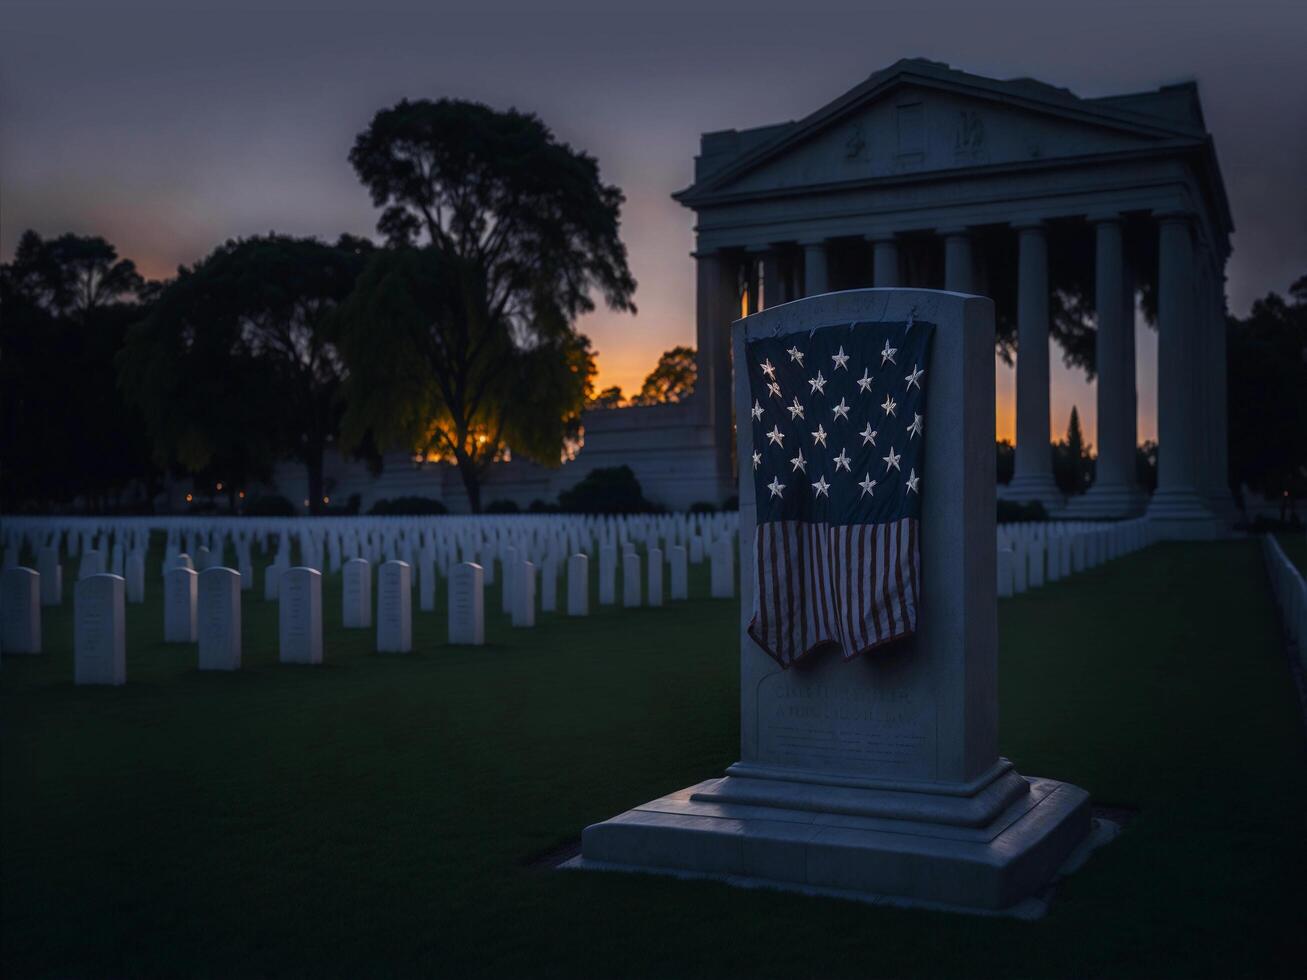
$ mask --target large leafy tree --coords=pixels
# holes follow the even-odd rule
[[[1307,275],[1293,282],[1287,299],[1273,292],[1254,303],[1246,319],[1228,319],[1229,357],[1229,452],[1232,481],[1238,487],[1245,485],[1269,498],[1292,501],[1307,496]]]
[[[92,511],[108,511],[132,502],[123,496],[134,487],[148,498],[156,475],[138,413],[125,403],[116,387],[113,360],[130,322],[141,315],[137,302],[142,282],[131,261],[119,259],[113,246],[101,238],[66,235],[47,240],[30,230],[22,235],[12,262],[0,267],[0,467],[0,507],[6,510],[61,508],[75,502]]]
[[[630,400],[636,405],[650,405],[680,402],[693,392],[697,374],[696,353],[693,348],[686,346],[676,346],[661,355],[655,368],[646,378],[639,393]]]
[[[376,257],[341,319],[342,342],[353,374],[345,436],[353,443],[369,428],[383,445],[392,440],[408,441],[423,458],[433,455],[456,463],[474,509],[480,508],[480,484],[487,465],[510,449],[544,463],[558,463],[589,390],[593,367],[588,342],[574,331],[575,318],[594,309],[597,292],[611,308],[632,311],[635,284],[619,234],[622,191],[601,181],[595,159],[558,141],[537,116],[454,100],[420,100],[382,109],[356,141],[349,159],[382,213],[378,225],[393,250]],[[377,391],[372,382],[386,378],[389,390]],[[396,349],[408,352],[408,360],[396,364]]]
[[[344,238],[335,245],[275,234],[225,243],[162,290],[148,317],[133,328],[119,360],[121,387],[143,412],[160,459],[175,458],[191,473],[225,472],[230,490],[251,479],[267,478],[275,458],[291,458],[306,465],[310,508],[316,514],[323,506],[323,455],[339,434],[345,366],[330,333],[332,313],[352,289],[369,247],[358,239]]]

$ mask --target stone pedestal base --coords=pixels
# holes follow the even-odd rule
[[[1008,912],[1043,888],[1091,833],[1089,794],[1075,786],[1046,779],[1024,779],[1004,760],[972,784],[882,784],[799,773],[788,779],[736,775],[705,781],[585,829],[581,857],[573,866],[706,876],[785,889],[987,912]],[[731,770],[777,775],[779,771],[737,766]]]
[[[1050,516],[1061,512],[1066,502],[1051,473],[1015,476],[1009,484],[996,486],[998,499],[1024,504],[1036,501],[1041,503]]]
[[[1145,515],[1162,538],[1178,540],[1209,540],[1225,534],[1224,522],[1209,509],[1206,499],[1193,489],[1160,489],[1153,494]]]
[[[1062,516],[1071,519],[1124,519],[1138,516],[1144,511],[1148,503],[1148,495],[1140,488],[1124,484],[1102,485],[1095,483],[1086,493],[1069,499]]]

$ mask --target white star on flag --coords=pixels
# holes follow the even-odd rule
[[[914,413],[914,418],[913,422],[908,428],[908,432],[911,438],[921,434],[923,430],[923,416],[918,413]]]
[[[801,367],[803,364],[804,354],[797,349],[797,345],[787,350],[792,362],[797,362]]]
[[[752,464],[754,471],[758,468],[762,460],[762,454],[756,450],[752,452]]]
[[[918,491],[919,478],[915,473],[915,469],[914,468],[910,470],[910,475],[906,482],[907,491],[917,493]]]
[[[901,454],[896,454],[892,446],[887,456],[882,458],[886,463],[886,473],[891,467],[901,471],[899,464],[901,458]]]
[[[863,481],[858,482],[858,486],[862,489],[859,499],[868,494],[872,494],[877,481],[871,478],[868,472]]]
[[[772,430],[766,434],[770,443],[783,447],[784,433],[780,432],[778,426],[774,425]]]
[[[888,416],[896,415],[896,403],[891,396],[887,394],[885,402],[880,406]]]
[[[824,476],[820,476],[818,481],[812,484],[816,497],[824,496],[829,497],[828,491],[830,486],[825,480]]]
[[[850,407],[846,405],[846,401],[842,396],[840,403],[832,409],[834,417],[838,419],[841,418],[847,419],[850,409]]]
[[[793,468],[792,471],[802,471],[806,473],[806,460],[803,455],[800,447],[798,455],[790,460]]]
[[[754,420],[758,420],[762,417],[764,410],[756,398],[754,405],[751,410],[751,414]]]
[[[876,444],[875,440],[879,431],[873,430],[869,422],[861,434],[864,446],[870,443],[874,448]]]
[[[795,395],[792,405],[787,407],[792,419],[796,418],[804,418],[804,409]]]
[[[914,364],[912,372],[905,377],[907,384],[907,389],[911,389],[914,385],[920,389],[920,377],[924,374],[924,370],[920,369],[918,365]]]
[[[818,429],[812,433],[814,444],[820,443],[824,448],[827,434],[821,424],[819,423]]]
[[[824,378],[820,370],[815,378],[810,379],[809,383],[811,387],[811,394],[819,392],[824,395],[824,387],[827,382]]]
[[[778,478],[774,477],[772,482],[767,487],[771,492],[771,497],[782,497],[785,486],[784,484],[780,484]]]
[[[869,374],[869,369],[864,368],[864,376],[856,382],[861,392],[868,392],[873,384],[873,380]]]
[[[772,380],[775,380],[775,369],[769,359],[765,359],[760,365],[760,368],[767,377]]]
[[[767,386],[768,392],[771,397],[781,398],[781,390],[778,382],[770,382]]]
[[[881,353],[882,359],[882,368],[887,361],[892,364],[896,363],[894,355],[897,353],[897,348],[890,347],[888,337],[885,342],[885,346]]]
[[[850,464],[852,460],[846,454],[842,447],[840,454],[832,459],[835,465],[835,472],[837,472],[842,468],[847,471],[851,472]]]
[[[847,363],[849,356],[845,354],[842,345],[837,354],[831,356],[835,366],[832,370],[837,370],[841,368],[847,370]]]

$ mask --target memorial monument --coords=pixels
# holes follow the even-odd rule
[[[733,335],[735,379],[739,447],[741,606],[741,758],[725,773],[585,829],[579,867],[656,871],[868,899],[972,910],[1029,912],[1028,901],[1091,836],[1090,800],[1082,789],[1049,779],[1024,777],[998,753],[993,307],[987,298],[927,290],[867,289],[821,295],[774,307],[736,322]],[[804,366],[811,385],[839,375],[846,388],[863,372],[862,401],[849,417],[868,426],[859,433],[840,412],[848,401],[792,398],[789,390],[758,398],[753,344],[765,341],[801,360],[806,349],[831,358]],[[864,342],[868,331],[884,342],[882,365],[854,364],[829,342],[828,331]],[[868,529],[865,518],[836,516],[870,506],[879,492],[906,517]],[[754,467],[771,467],[772,481],[759,494]],[[898,349],[923,352],[921,363],[893,362]],[[779,610],[791,614],[783,629],[765,619]],[[841,546],[862,538],[872,543],[870,550]],[[769,549],[794,547],[778,559]],[[785,578],[797,562],[799,580]]]

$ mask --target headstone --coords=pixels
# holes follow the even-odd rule
[[[521,628],[534,627],[535,623],[536,587],[536,566],[528,561],[519,561],[514,574],[514,602],[511,615],[513,626]]]
[[[405,562],[397,560],[383,562],[378,571],[377,648],[380,653],[408,653],[412,651],[412,610],[411,567]]]
[[[198,665],[200,670],[236,670],[240,668],[242,647],[241,574],[235,570],[223,567],[211,567],[198,574]]]
[[[567,563],[567,615],[572,616],[588,616],[590,591],[588,576],[589,557],[582,552],[570,556]]]
[[[90,549],[83,551],[81,557],[79,565],[79,579],[89,577],[90,575],[101,574],[105,573],[105,562],[103,552]]]
[[[139,551],[133,551],[126,558],[124,563],[126,596],[127,602],[131,604],[140,604],[144,602],[145,596],[145,555]]]
[[[197,572],[185,567],[174,567],[167,572],[164,583],[164,643],[191,643],[197,640],[196,618],[197,614]]]
[[[74,587],[74,680],[76,685],[123,685],[126,679],[125,644],[125,583],[122,577],[105,574],[95,574],[79,580]]]
[[[344,563],[342,574],[342,626],[347,629],[369,629],[372,623],[371,567],[367,559],[355,558]]]
[[[710,593],[713,598],[733,598],[735,593],[734,544],[731,536],[726,535],[714,542],[711,549]]]
[[[465,562],[454,566],[448,582],[448,633],[449,643],[453,645],[484,645],[484,571],[478,563]]]
[[[641,581],[641,562],[638,554],[633,551],[627,551],[623,558],[623,607],[637,607],[641,605],[642,586]]]
[[[59,606],[62,600],[62,568],[59,561],[58,547],[43,547],[38,551],[37,570],[40,576],[40,601],[43,606]]]
[[[650,548],[647,555],[647,570],[648,574],[647,597],[648,605],[652,607],[658,607],[663,605],[663,588],[664,580],[663,554],[660,548]]]
[[[321,572],[307,567],[292,567],[281,573],[279,587],[279,658],[282,663],[319,665],[323,662]]]
[[[698,875],[804,891],[832,889],[851,897],[992,911],[1012,911],[1037,894],[1091,832],[1090,802],[1084,790],[1049,779],[1025,779],[998,752],[993,306],[989,299],[929,290],[868,289],[821,294],[766,309],[733,324],[741,542],[740,699],[741,759],[725,773],[584,830],[580,865]],[[773,480],[801,493],[809,488],[790,474],[788,444],[781,451],[763,439],[773,427],[797,431],[777,407],[819,370],[825,372],[829,402],[836,403],[865,371],[880,391],[869,407],[855,407],[854,424],[875,411],[881,396],[898,402],[899,418],[915,408],[926,419],[918,484],[920,520],[916,633],[867,652],[817,645],[799,666],[786,669],[755,642],[746,628],[760,608],[757,578],[779,584],[780,560],[755,565],[756,550],[776,536],[756,533],[760,502],[751,461],[756,448]],[[809,463],[805,481],[833,480],[833,497],[853,502],[862,473]],[[764,362],[776,372],[781,398],[757,419],[751,387]],[[824,596],[847,616],[835,577],[824,588],[802,575],[795,609]],[[800,508],[794,520],[821,532],[822,505]],[[845,576],[862,566],[836,558],[828,567]],[[896,426],[882,421],[880,458],[893,449],[884,436]],[[883,477],[881,490],[914,478],[906,474]],[[906,376],[921,380],[922,392],[909,391]],[[933,348],[920,347],[932,324]]]
[[[687,552],[685,546],[675,545],[670,548],[669,555],[670,587],[672,601],[688,600],[688,583]]]
[[[696,565],[702,563],[704,556],[704,544],[702,536],[695,534],[690,539],[690,543],[689,560]]]
[[[35,570],[20,566],[0,570],[0,649],[4,655],[17,654],[40,654],[42,650],[41,616],[40,611],[41,575]]]

